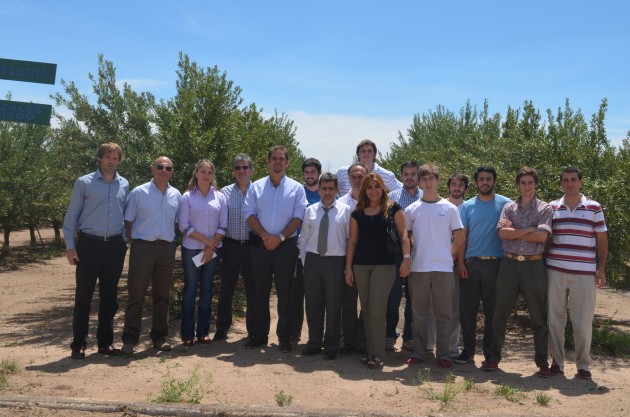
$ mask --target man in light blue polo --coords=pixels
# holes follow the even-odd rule
[[[135,188],[130,192],[125,212],[125,225],[132,242],[130,254],[128,277],[128,303],[125,316],[125,323],[122,338],[123,343],[122,352],[130,355],[140,339],[143,303],[150,282],[152,287],[152,301],[153,305],[152,324],[150,335],[154,348],[161,351],[167,351],[172,348],[166,340],[168,333],[168,309],[170,290],[172,282],[176,245],[174,241],[181,193],[168,183],[174,172],[173,163],[169,158],[162,156],[157,158],[151,168],[153,180]]]
[[[248,190],[243,211],[243,216],[251,230],[250,238],[255,290],[255,308],[256,318],[252,338],[245,344],[245,348],[251,349],[267,345],[270,326],[269,300],[272,280],[274,279],[278,302],[278,321],[276,331],[281,352],[290,352],[292,348],[290,343],[292,310],[291,296],[292,282],[298,255],[296,231],[302,222],[307,204],[304,188],[300,183],[286,176],[286,170],[288,166],[288,150],[282,146],[275,146],[268,152],[268,163],[269,175],[254,182]]]
[[[460,292],[459,296],[460,310],[460,320],[464,349],[454,362],[460,364],[472,362],[475,354],[477,317],[480,303],[483,303],[484,318],[483,353],[487,361],[492,335],[492,325],[495,303],[495,286],[501,261],[504,256],[501,240],[496,230],[503,206],[511,200],[494,192],[497,176],[496,170],[489,166],[480,166],[473,175],[478,194],[464,203],[460,211],[466,242],[457,259]]]

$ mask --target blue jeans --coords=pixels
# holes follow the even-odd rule
[[[181,336],[183,340],[190,340],[195,338],[195,304],[197,292],[199,288],[199,303],[198,308],[196,337],[204,337],[209,335],[211,315],[211,304],[213,293],[213,280],[220,257],[220,248],[217,252],[217,256],[209,262],[198,268],[191,259],[203,250],[199,249],[190,249],[183,247],[181,250],[184,273],[184,286],[182,298]]]

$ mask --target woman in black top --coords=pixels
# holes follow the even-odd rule
[[[371,172],[363,178],[356,209],[350,219],[350,233],[346,255],[346,264],[345,279],[348,286],[357,285],[366,335],[368,355],[367,364],[370,368],[378,368],[382,366],[382,357],[385,351],[386,313],[388,296],[395,280],[395,262],[394,255],[389,254],[386,250],[387,235],[386,230],[389,216],[394,214],[394,222],[401,241],[404,260],[400,269],[401,278],[409,274],[411,264],[410,249],[402,208],[388,197],[386,188],[380,175]]]

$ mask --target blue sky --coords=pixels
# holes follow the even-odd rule
[[[480,107],[488,98],[491,112],[505,113],[508,106],[521,107],[524,100],[531,100],[544,115],[545,109],[562,107],[568,96],[574,109],[581,109],[588,119],[598,108],[603,97],[608,99],[607,133],[613,144],[619,145],[630,129],[630,24],[630,3],[625,1],[484,1],[391,1],[275,1],[114,1],[105,2],[0,0],[0,57],[57,63],[57,86],[0,81],[0,95],[11,90],[14,100],[52,103],[48,96],[59,89],[59,79],[74,80],[84,94],[90,93],[89,72],[96,73],[99,52],[115,64],[119,81],[127,81],[138,91],[149,90],[161,99],[174,96],[178,54],[181,50],[203,67],[216,65],[243,89],[245,104],[254,102],[270,114],[276,109],[296,121],[298,142],[305,155],[320,158],[325,168],[333,169],[350,162],[357,142],[364,138],[373,138],[383,152],[410,126],[414,114],[423,113],[441,104],[456,112],[469,100]]]

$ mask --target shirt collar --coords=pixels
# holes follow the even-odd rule
[[[580,202],[577,207],[585,206],[586,204],[586,198],[584,194],[579,194],[581,195]],[[559,202],[561,206],[563,206],[568,207],[565,202],[565,196],[563,195],[560,200]]]

